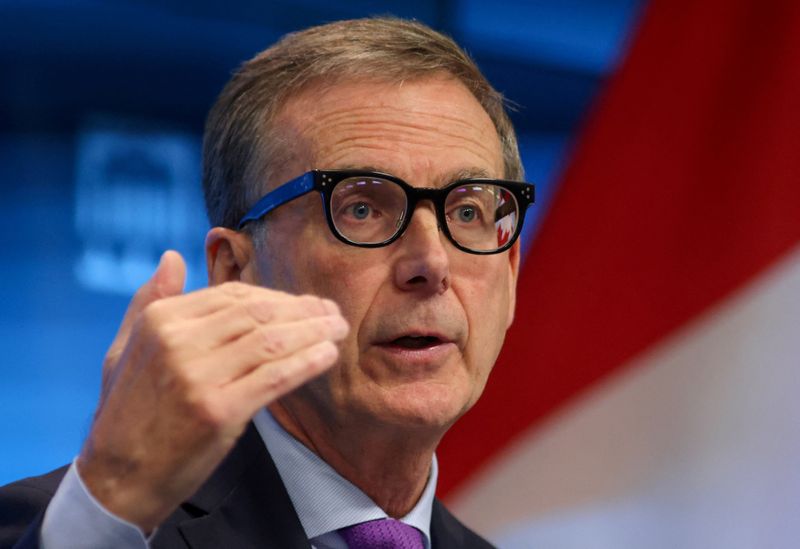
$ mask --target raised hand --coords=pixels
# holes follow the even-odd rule
[[[155,274],[134,296],[104,362],[102,392],[92,428],[79,456],[78,469],[88,489],[108,510],[150,532],[205,481],[241,435],[248,421],[259,409],[331,367],[339,356],[336,342],[345,336],[349,328],[334,302],[312,296],[296,296],[235,281],[183,295],[185,265],[179,253],[165,252]]]

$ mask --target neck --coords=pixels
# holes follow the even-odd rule
[[[319,456],[342,476],[359,488],[392,518],[400,518],[409,513],[419,500],[428,480],[433,456],[439,437],[424,437],[406,430],[402,432],[389,428],[377,428],[353,420],[345,424],[331,424],[330,419],[323,421],[316,413],[298,413],[284,402],[275,402],[269,408],[276,420],[286,431]]]

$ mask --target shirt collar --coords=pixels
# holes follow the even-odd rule
[[[387,514],[368,496],[357,487],[340,475],[322,459],[284,430],[267,410],[263,409],[252,419],[274,462],[306,534],[309,539],[352,525],[371,520],[387,518]],[[426,547],[430,547],[430,525],[432,509],[438,475],[438,464],[434,455],[427,484],[417,504],[401,521],[415,527],[425,535]]]

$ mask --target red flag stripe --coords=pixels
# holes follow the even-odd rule
[[[521,275],[517,318],[482,400],[446,437],[438,452],[443,467],[439,490],[446,496],[521,432],[529,429],[563,403],[738,288],[800,241],[800,4],[794,0],[654,0],[648,8],[626,62],[610,84],[582,138]]]

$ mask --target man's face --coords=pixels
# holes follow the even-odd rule
[[[338,303],[352,330],[341,345],[340,361],[330,372],[283,399],[285,407],[310,407],[333,423],[357,420],[365,425],[431,428],[443,431],[476,401],[482,391],[513,315],[518,259],[518,244],[506,253],[481,257],[457,250],[439,230],[431,202],[420,202],[405,233],[399,240],[383,248],[367,249],[344,245],[329,232],[318,193],[312,193],[283,206],[267,216],[265,245],[256,262],[261,284],[294,293],[308,293],[330,298]],[[469,91],[454,79],[439,77],[394,84],[362,81],[309,90],[290,100],[276,121],[276,127],[293,146],[292,159],[271,183],[278,184],[313,168],[324,169],[350,168],[375,170],[392,174],[417,187],[440,187],[466,176],[503,177],[503,164],[500,142],[491,120]]]

